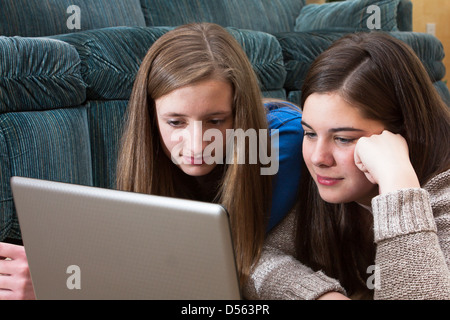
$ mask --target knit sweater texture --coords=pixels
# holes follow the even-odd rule
[[[374,219],[374,235],[376,251],[373,282],[368,283],[374,291],[373,298],[378,300],[399,299],[450,299],[450,169],[432,178],[423,188],[405,189],[377,196],[372,201],[372,212]],[[244,288],[244,297],[251,299],[298,299],[307,300],[316,299],[327,292],[334,291],[346,294],[346,291],[337,280],[329,277],[321,271],[314,271],[294,258],[295,220],[296,212],[292,211],[267,237],[260,260],[255,265],[249,281]]]

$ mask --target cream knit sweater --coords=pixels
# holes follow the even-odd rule
[[[405,189],[375,197],[372,201],[372,211],[374,218],[374,233],[377,249],[374,269],[370,269],[374,281],[368,284],[374,288],[374,299],[450,299],[450,169],[436,176],[420,189]],[[267,237],[261,259],[255,266],[250,278],[244,289],[244,297],[251,299],[315,299],[328,291],[337,291],[345,294],[345,290],[337,280],[330,278],[320,271],[315,272],[294,258],[295,220],[295,212],[291,212]]]

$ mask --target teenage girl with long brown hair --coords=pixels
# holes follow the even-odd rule
[[[394,299],[450,299],[450,111],[435,90],[425,69],[413,51],[404,43],[381,32],[351,34],[338,40],[312,63],[302,89],[302,123],[305,134],[303,142],[303,172],[297,208],[269,236],[265,251],[252,275],[253,289],[247,294],[254,298],[282,299],[357,298]]]
[[[279,145],[275,147],[280,153],[279,171],[287,172],[286,182],[279,179],[279,188],[284,188],[288,182],[299,178],[300,170],[298,159],[302,130],[299,126],[301,115],[295,107],[269,102],[264,106],[259,84],[251,64],[243,49],[230,33],[218,25],[205,23],[181,26],[165,34],[153,44],[143,61],[138,72],[128,107],[127,119],[118,160],[117,188],[121,190],[221,203],[230,213],[231,228],[241,285],[245,284],[254,264],[259,259],[270,213],[277,209],[277,204],[282,199],[272,200],[273,174],[261,174],[268,167],[259,159],[254,163],[250,161],[252,148],[266,144],[265,149],[271,151],[271,139],[263,139],[260,133],[274,128],[275,122],[279,133]],[[205,158],[204,152],[212,142],[201,138],[208,129],[221,133],[223,150],[216,150],[228,158],[220,164]],[[258,142],[239,143],[235,140],[226,140],[226,130],[244,130],[252,130],[258,133]],[[181,148],[179,139],[171,139],[176,130],[189,133]],[[287,201],[295,195],[297,188],[290,188],[281,194]],[[284,130],[289,123],[295,123],[294,130],[288,133]],[[233,146],[231,155],[227,153],[230,142]],[[245,159],[241,164],[238,159]]]

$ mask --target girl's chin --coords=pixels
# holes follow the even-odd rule
[[[336,204],[355,202],[370,205],[372,198],[378,195],[378,191],[377,186],[374,185],[373,188],[366,191],[353,193],[353,194],[347,190],[348,191],[337,192],[336,189],[334,193],[330,190],[319,190],[320,197],[327,203]]]
[[[209,165],[205,164],[199,165],[191,165],[181,164],[183,165],[179,165],[180,169],[186,174],[192,176],[202,176],[206,175],[212,171],[216,165]]]
[[[337,204],[346,202],[347,201],[342,201],[341,198],[332,197],[324,196],[321,195],[322,200],[328,203],[333,204]]]

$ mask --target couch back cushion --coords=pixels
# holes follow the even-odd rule
[[[43,36],[68,33],[85,30],[115,26],[145,26],[145,21],[140,4],[140,0],[41,0],[37,1],[21,0],[2,0],[0,14],[0,35],[9,36],[19,35],[28,37]]]
[[[86,86],[81,77],[79,56],[73,47],[61,41],[43,38],[0,37],[0,241],[9,238],[20,239],[20,230],[16,214],[9,181],[12,176],[21,176],[88,185],[92,185],[91,155],[86,107],[82,105],[86,96]]]
[[[295,103],[300,103],[300,90],[312,62],[335,41],[342,37],[346,33],[326,31],[328,32],[297,32],[278,34],[277,38],[282,48],[287,72],[285,87],[288,92],[288,96],[289,100]],[[445,75],[446,70],[443,61],[445,55],[442,43],[436,37],[424,33],[395,31],[388,33],[404,42],[412,48],[425,67],[432,82],[435,83],[441,81]],[[445,87],[439,84],[442,95],[446,101],[450,100],[449,94],[445,92]]]
[[[114,100],[119,99],[128,100],[131,92],[135,77],[143,58],[152,44],[162,35],[172,28],[168,27],[149,28],[143,27],[118,27],[116,28],[106,28],[99,30],[92,30],[76,33],[53,36],[50,38],[61,40],[71,45],[78,52],[81,62],[81,71],[84,82],[87,84],[87,100]]]
[[[71,45],[77,50],[81,60],[81,67],[83,79],[87,86],[87,100],[105,100],[128,99],[131,93],[135,77],[142,60],[150,47],[159,37],[175,27],[123,27],[121,28],[108,28],[71,34],[59,35],[52,38],[64,41]],[[263,32],[239,29],[230,27],[226,30],[240,43],[251,63],[259,79],[260,87],[263,92],[282,89],[286,75],[281,47],[275,36]]]
[[[77,105],[85,101],[86,95],[86,86],[82,78],[80,68],[81,61],[76,50],[72,47],[63,42],[50,39],[39,38],[6,37],[0,36],[0,113],[19,111],[35,111],[59,108],[63,106]]]
[[[412,24],[412,15],[413,5],[411,1],[412,0],[400,0],[399,5],[397,9],[397,24],[399,31],[413,31]]]
[[[443,79],[446,73],[446,69],[443,60],[445,56],[444,47],[439,39],[431,35],[425,33],[411,32],[391,32],[390,34],[409,45],[417,55],[423,64],[428,73],[432,82],[439,81]]]
[[[293,31],[295,20],[301,9],[305,4],[305,0],[192,0],[141,0],[143,12],[146,20],[147,26],[176,26],[192,22],[211,22],[216,23],[225,27],[229,26],[244,29],[248,29],[262,31],[270,33]]]
[[[399,4],[399,0],[361,0],[359,1],[351,0],[320,4],[309,4],[304,7],[297,18],[294,30],[299,32],[325,30],[342,31],[350,30],[353,31],[368,31],[375,28],[379,30],[388,31],[395,31],[399,30],[397,24],[397,8]]]

